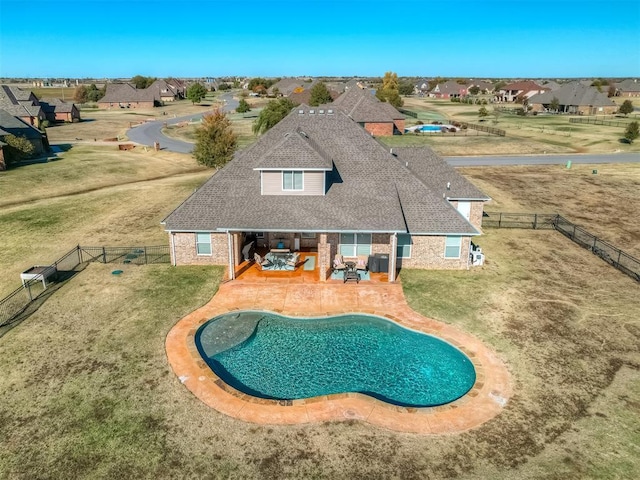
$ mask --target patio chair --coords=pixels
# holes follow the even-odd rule
[[[293,253],[286,262],[286,266],[291,267],[293,267],[290,269],[295,269],[299,261],[300,255],[299,253]]]
[[[334,258],[332,269],[334,272],[337,271],[342,271],[346,270],[346,266],[343,259],[343,256],[339,254],[336,254]]]
[[[266,258],[262,258],[258,253],[254,253],[254,260],[257,265],[260,265],[263,270],[268,269],[271,267],[272,263]]]
[[[368,256],[359,255],[358,257],[357,255],[356,266],[356,270],[359,270],[368,271]]]

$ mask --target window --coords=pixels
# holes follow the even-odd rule
[[[210,233],[196,233],[196,249],[197,255],[212,255],[211,241],[211,237]]]
[[[447,236],[445,242],[445,258],[460,258],[461,245],[461,241],[462,237],[458,236]]]
[[[316,237],[316,233],[302,232],[301,233],[301,238],[306,239],[315,239]]]
[[[303,171],[283,171],[283,190],[303,190]]]
[[[346,257],[355,257],[359,255],[371,255],[371,234],[364,234],[344,233],[340,235],[340,254]]]
[[[411,239],[411,235],[407,234],[398,234],[397,239],[397,258],[411,258],[411,246],[412,242]]]

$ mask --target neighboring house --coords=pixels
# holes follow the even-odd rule
[[[616,95],[626,97],[640,97],[640,82],[638,82],[638,79],[627,79],[623,81],[615,84],[616,90]]]
[[[460,84],[453,80],[450,80],[443,83],[438,84],[430,91],[429,96],[436,98],[457,98],[465,96],[468,94],[468,89],[471,85],[464,84]]]
[[[559,107],[558,112],[563,113],[587,115],[604,114],[611,114],[616,112],[618,107],[607,95],[598,91],[596,87],[586,86],[580,82],[573,82],[564,85],[556,90],[535,95],[529,98],[528,103],[530,109],[535,112],[553,111],[551,104],[554,98],[558,100]]]
[[[295,92],[300,92],[312,88],[316,81],[308,78],[283,78],[267,89],[267,95],[275,95],[274,92],[278,92],[279,96],[287,97]]]
[[[155,90],[155,94],[161,102],[172,102],[176,100],[181,98],[176,87],[172,84],[162,79],[158,79],[153,82],[148,88],[150,90]]]
[[[554,81],[550,80],[548,81],[543,82],[542,86],[552,91],[559,89],[562,85]]]
[[[494,90],[494,86],[491,82],[479,80],[475,81],[472,81],[468,86],[467,90],[472,87],[476,86],[480,89],[480,93],[492,93]]]
[[[371,90],[354,87],[347,90],[341,95],[331,104],[322,107],[328,109],[337,109],[342,111],[359,124],[368,132],[373,135],[382,136],[390,136],[396,133],[404,134],[405,122],[405,117],[394,107],[386,102],[382,102],[369,91]]]
[[[281,242],[294,248],[317,251],[316,271],[320,282],[329,279],[333,259],[337,253],[348,259],[361,255],[385,254],[389,257],[388,279],[395,282],[398,267],[441,269],[467,269],[470,264],[471,239],[479,234],[484,203],[487,197],[427,147],[396,149],[392,152],[340,110],[316,109],[302,104],[258,139],[254,144],[241,152],[162,221],[170,239],[171,260],[174,265],[204,264],[227,265],[230,279],[234,278],[243,259],[241,253],[247,236],[258,238],[260,244],[274,247]]]
[[[526,103],[531,96],[549,91],[549,89],[538,84],[532,81],[526,80],[528,81],[519,81],[506,85],[499,90],[496,95],[498,101],[503,102],[513,102]]]
[[[19,88],[5,85],[0,85],[0,107],[12,115],[21,119],[26,123],[40,129],[41,123],[47,118],[43,110],[37,97],[29,90],[23,90]]]
[[[79,110],[75,104],[66,102],[56,98],[41,99],[40,104],[45,114],[47,120],[52,123],[59,122],[79,122],[81,119]]]
[[[4,142],[6,135],[12,135],[26,138],[34,147],[34,156],[42,155],[48,147],[48,143],[44,133],[6,110],[0,108],[0,170],[5,170],[6,166],[4,158],[4,148],[7,144]]]
[[[418,80],[414,86],[414,91],[417,93],[427,93],[429,89],[429,85],[430,79],[425,78],[423,79]]]
[[[137,89],[133,86],[127,83],[108,83],[106,87],[105,95],[97,102],[100,109],[123,108],[152,108],[160,104],[161,100],[160,96],[159,89],[155,88]]]

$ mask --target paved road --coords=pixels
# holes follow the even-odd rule
[[[534,155],[512,156],[494,156],[460,157],[445,157],[445,159],[451,166],[489,166],[512,165],[549,165],[566,164],[569,160],[574,164],[591,164],[614,163],[640,163],[640,153],[614,153],[610,154],[576,154],[554,155]]]
[[[205,112],[200,114],[190,115],[151,122],[144,123],[127,131],[127,137],[132,141],[144,145],[153,146],[155,142],[159,142],[161,149],[181,153],[191,153],[194,146],[192,143],[182,141],[165,136],[161,131],[165,123],[169,125],[185,121],[200,119],[204,114],[209,112]],[[238,104],[231,94],[224,94],[220,98],[224,103],[223,111],[234,111]]]

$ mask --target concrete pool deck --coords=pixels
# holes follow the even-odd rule
[[[221,285],[215,296],[204,306],[181,319],[167,335],[166,348],[169,363],[180,380],[195,396],[209,406],[229,416],[257,424],[295,424],[347,420],[362,420],[378,426],[397,431],[425,434],[451,434],[475,428],[497,416],[504,408],[512,394],[510,376],[504,364],[496,354],[475,337],[455,327],[425,317],[412,310],[407,304],[400,284],[319,284],[256,283],[233,281]],[[454,345],[466,354],[475,366],[477,378],[473,387],[464,397],[444,406],[421,408],[398,407],[359,393],[338,394],[299,400],[271,400],[252,397],[236,390],[220,380],[199,355],[193,338],[200,325],[215,316],[235,310],[265,310],[291,316],[322,316],[346,313],[366,313],[385,317],[403,326],[436,336]]]

